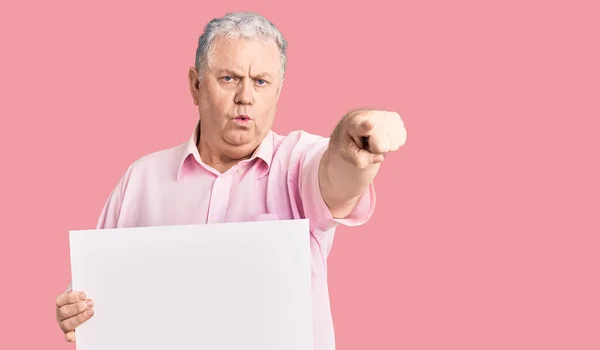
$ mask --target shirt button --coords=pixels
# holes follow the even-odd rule
[[[243,169],[239,168],[241,169],[238,169],[238,173],[241,174],[243,173]]]

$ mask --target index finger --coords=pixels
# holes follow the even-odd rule
[[[85,293],[81,292],[74,291],[70,291],[59,295],[57,298],[56,303],[57,307],[61,307],[68,304],[73,304],[81,300],[85,300],[87,298],[86,297]]]

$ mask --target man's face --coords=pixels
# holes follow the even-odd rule
[[[272,40],[266,41],[259,39],[227,39],[217,38],[212,53],[210,66],[205,70],[200,83],[198,84],[195,68],[190,70],[190,86],[194,102],[198,106],[201,123],[201,136],[213,147],[233,157],[243,158],[254,150],[270,130],[273,122],[280,90],[281,65],[279,48]]]

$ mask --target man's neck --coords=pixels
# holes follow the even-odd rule
[[[197,146],[200,157],[203,162],[214,169],[221,173],[224,173],[241,161],[248,159],[252,156],[253,152],[240,158],[235,158],[228,155],[223,152],[220,152],[209,145],[208,143],[200,141]]]

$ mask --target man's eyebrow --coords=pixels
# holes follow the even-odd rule
[[[237,71],[230,69],[221,69],[217,72],[221,75],[225,74],[230,75],[236,77],[240,77],[244,75],[242,74]],[[274,76],[270,73],[266,72],[261,72],[254,75],[253,74],[253,78],[257,78],[260,79],[265,78],[270,80],[274,80]]]
[[[274,78],[273,75],[267,72],[262,72],[257,74],[253,77],[258,78],[265,78],[271,80],[275,79]]]
[[[238,74],[240,73],[230,69],[221,69],[217,72],[219,72],[219,75],[226,74],[234,76],[241,76],[241,74]]]

